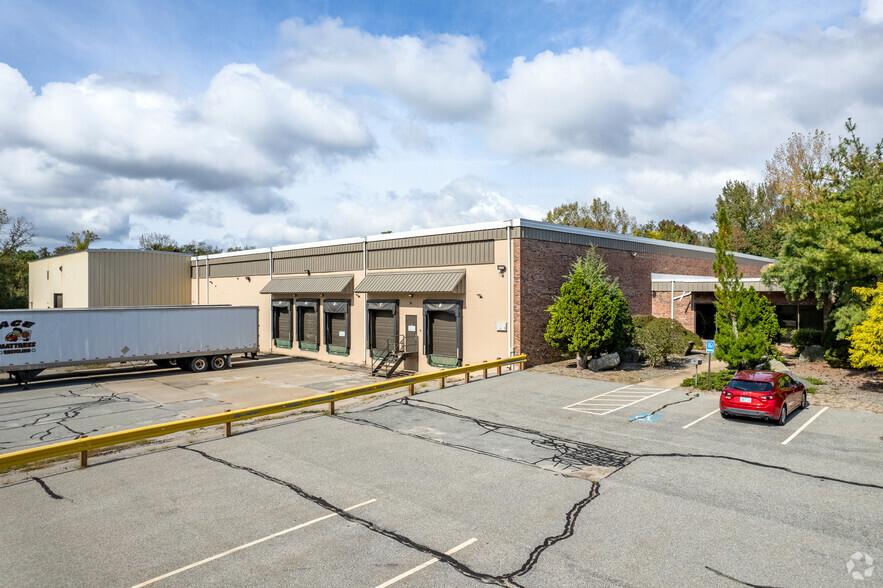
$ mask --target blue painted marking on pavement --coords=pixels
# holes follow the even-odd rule
[[[630,418],[629,420],[631,421],[652,422],[659,419],[663,417],[663,414],[659,414],[641,413]]]

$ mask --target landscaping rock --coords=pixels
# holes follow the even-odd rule
[[[824,348],[819,345],[810,345],[803,350],[799,357],[799,361],[804,362],[814,362],[822,360],[824,357]]]
[[[770,364],[768,356],[765,355],[760,358],[760,363],[755,366],[754,369],[759,371],[764,370],[770,370]]]
[[[620,364],[620,358],[619,354],[614,352],[614,353],[607,354],[595,359],[590,360],[588,366],[590,370],[598,372],[612,369],[616,367]]]
[[[688,356],[692,353],[695,343],[695,342],[691,340],[688,344],[685,350],[684,355],[684,356]]]
[[[642,351],[634,347],[628,347],[624,349],[621,359],[623,363],[637,363],[641,361],[642,355]]]
[[[769,369],[773,371],[786,373],[790,373],[789,369],[785,364],[780,361],[776,359],[769,360]]]

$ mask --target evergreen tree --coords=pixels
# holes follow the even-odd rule
[[[849,355],[849,360],[852,366],[858,368],[875,368],[883,373],[883,282],[878,282],[876,288],[855,288],[855,293],[863,297],[872,299],[865,320],[856,325],[848,338],[851,344]]]
[[[732,228],[725,208],[721,208],[717,213],[718,233],[715,244],[716,256],[713,268],[719,282],[715,287],[716,311],[715,358],[726,362],[732,368],[741,368],[759,363],[763,356],[773,356],[777,354],[775,343],[781,333],[773,306],[766,298],[757,293],[753,287],[746,289],[741,281],[742,275],[729,248],[732,242]]]
[[[589,357],[597,357],[604,353],[623,350],[632,340],[634,329],[627,302],[616,279],[611,280],[607,275],[605,262],[592,248],[583,258],[579,258],[573,263],[571,272],[561,287],[561,294],[548,309],[550,317],[544,337],[553,348],[577,354],[579,368],[585,368]]]

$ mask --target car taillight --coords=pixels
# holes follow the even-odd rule
[[[732,393],[730,391],[724,390],[723,393],[725,396],[730,397],[732,396]]]
[[[771,400],[775,397],[772,395],[766,395],[759,398],[762,400]]]

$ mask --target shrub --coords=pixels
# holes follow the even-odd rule
[[[700,370],[698,377],[698,385],[696,388],[704,390],[721,390],[732,378],[737,371],[731,370],[722,370],[711,373],[711,388],[708,387],[708,375]],[[694,375],[683,380],[681,387],[694,388]]]
[[[824,332],[822,345],[825,347],[824,357],[830,366],[837,368],[847,367],[849,355],[849,341],[839,337],[834,327],[835,322],[829,319],[826,328]]]
[[[578,258],[572,265],[571,273],[562,285],[554,304],[547,309],[551,316],[543,338],[554,348],[578,355],[578,366],[585,369],[588,359],[613,351],[621,351],[632,342],[634,331],[627,301],[616,280],[608,277],[603,259],[592,249],[582,258]]]
[[[643,350],[651,366],[656,366],[660,361],[667,362],[668,356],[683,353],[686,349],[691,340],[695,349],[701,347],[702,341],[698,335],[686,329],[679,323],[670,319],[660,318],[644,315],[634,315],[633,320],[636,326],[635,337],[635,344]]]
[[[824,331],[819,329],[804,328],[793,331],[791,339],[791,343],[795,349],[796,353],[798,354],[802,353],[805,348],[812,345],[822,345]]]
[[[651,315],[639,315],[632,315],[632,320],[634,325],[637,330],[644,327],[652,321],[657,319]]]

